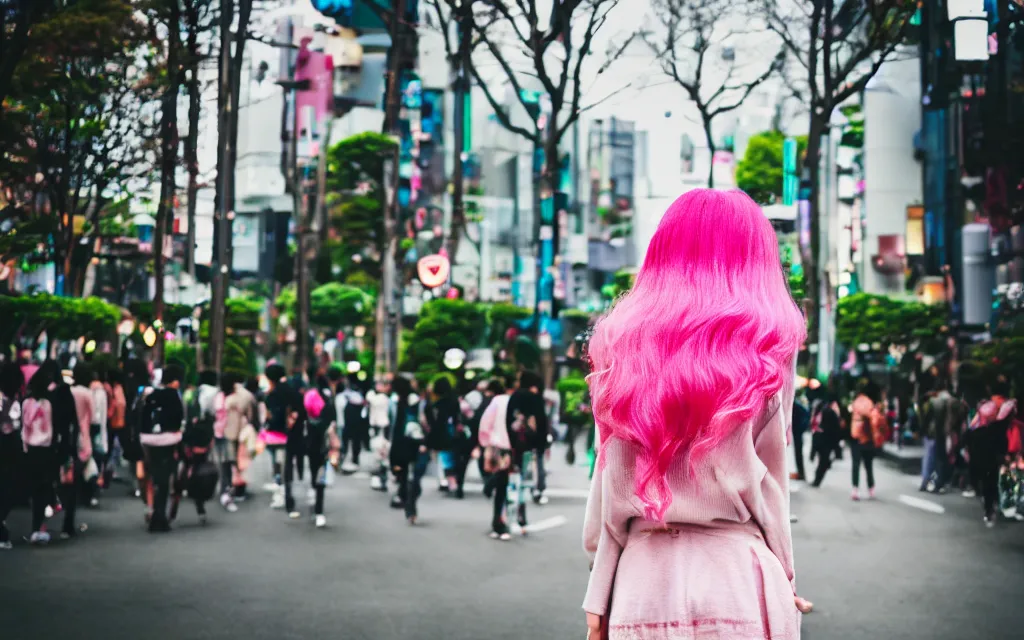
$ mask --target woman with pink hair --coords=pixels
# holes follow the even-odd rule
[[[793,404],[796,355],[805,338],[805,321],[787,289],[773,228],[756,204],[743,193],[691,190],[670,205],[651,242],[634,287],[597,325],[590,343],[592,405],[600,439],[598,470],[594,475],[584,526],[584,546],[593,563],[584,606],[590,640],[678,640],[700,638],[727,640],[792,640],[800,637],[800,611],[809,612],[811,604],[796,596],[790,526],[786,448]]]

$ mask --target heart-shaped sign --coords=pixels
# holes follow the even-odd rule
[[[417,264],[417,269],[419,278],[423,285],[431,289],[440,286],[445,283],[448,279],[450,271],[450,264],[447,258],[439,255],[431,255],[420,259]]]

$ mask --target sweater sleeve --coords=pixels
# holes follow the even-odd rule
[[[479,431],[478,435],[479,443],[481,447],[491,446],[492,434],[495,428],[497,413],[497,402],[492,402],[484,412],[480,420]]]
[[[781,405],[776,413],[763,427],[755,439],[755,449],[758,457],[763,463],[767,470],[760,484],[760,499],[753,504],[752,514],[763,532],[766,544],[782,565],[795,593],[795,576],[790,518],[789,480],[786,453],[786,434],[791,427],[794,392],[794,382],[792,378],[786,382],[781,395]]]
[[[605,513],[605,506],[603,471],[599,470],[594,476],[589,495],[583,529],[583,546],[591,561],[591,571],[587,590],[582,607],[586,612],[604,616],[607,611],[618,563],[624,547],[613,534],[608,518],[611,514]]]

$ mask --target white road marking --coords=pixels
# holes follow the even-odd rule
[[[905,505],[936,514],[945,514],[945,508],[941,505],[935,502],[907,495],[899,495],[899,501]]]
[[[568,519],[564,516],[559,515],[528,524],[525,528],[525,533],[530,534],[559,527],[568,523]],[[517,525],[513,525],[512,529],[514,533],[522,533],[524,530]]]
[[[803,483],[799,481],[791,481],[789,487],[790,493],[799,493],[801,490],[801,486]]]

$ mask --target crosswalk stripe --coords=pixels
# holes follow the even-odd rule
[[[940,504],[924,499],[906,495],[899,495],[899,501],[905,505],[936,514],[945,514],[945,508]]]
[[[562,515],[558,515],[529,524],[524,528],[527,534],[539,532],[559,527],[565,525],[569,519]],[[512,530],[516,533],[522,533],[523,529],[517,525],[513,525]]]

